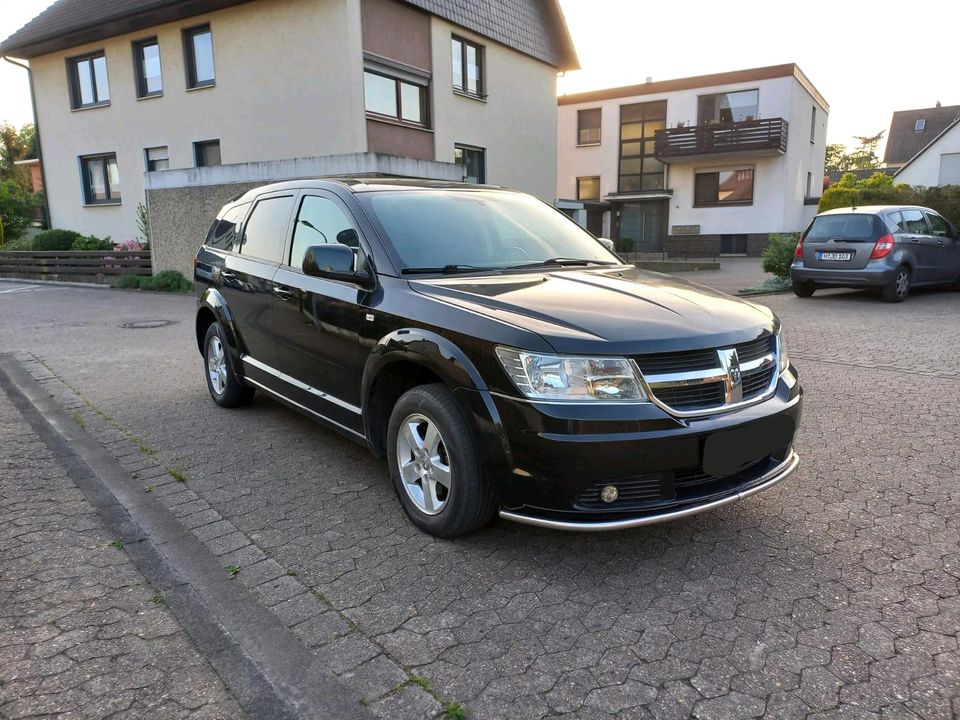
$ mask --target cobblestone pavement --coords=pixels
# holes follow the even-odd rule
[[[52,717],[75,718],[186,718],[210,720],[246,717],[211,667],[203,659],[158,596],[108,534],[97,515],[61,465],[0,390],[0,718]]]
[[[474,718],[734,718],[738,717],[949,718],[960,715],[960,546],[960,456],[956,429],[960,423],[960,293],[923,292],[894,307],[863,293],[829,292],[804,301],[787,295],[763,297],[787,326],[787,343],[807,390],[803,425],[797,445],[804,461],[794,477],[764,494],[684,521],[614,534],[570,535],[500,522],[457,542],[420,535],[405,521],[382,466],[357,446],[264,398],[240,412],[217,409],[206,394],[192,330],[192,299],[66,289],[42,289],[4,297],[14,322],[0,329],[0,348],[25,350],[43,361],[32,366],[36,375],[55,374],[46,386],[78,411],[106,442],[117,432],[149,451],[123,460],[148,485],[156,467],[172,469],[186,480],[177,493],[192,492],[190,513],[206,514],[209,529],[198,533],[212,547],[247,547],[239,577],[269,569],[278,590],[265,598],[319,654],[358,668],[376,660],[370,694],[375,697],[392,681],[403,691],[380,696],[381,717],[413,717],[436,714],[439,702],[460,702]],[[282,598],[302,596],[302,587],[329,609],[314,626],[301,624]],[[153,330],[120,330],[124,320],[173,319],[177,324]]]

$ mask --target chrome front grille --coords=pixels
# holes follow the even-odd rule
[[[651,394],[651,399],[669,412],[680,416],[705,414],[724,411],[768,396],[774,390],[779,362],[778,338],[771,334],[755,340],[723,348],[635,356],[633,360],[642,373]]]

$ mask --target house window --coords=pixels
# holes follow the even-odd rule
[[[183,30],[183,38],[187,75],[187,89],[192,89],[215,85],[215,72],[212,39],[212,35],[209,25]]]
[[[621,106],[620,149],[619,180],[618,187],[620,192],[635,192],[664,189],[665,185],[665,165],[655,157],[655,134],[666,127],[666,101],[652,102]]]
[[[578,128],[577,145],[593,145],[601,143],[601,108],[593,108],[578,111]]]
[[[582,200],[600,200],[600,176],[594,176],[592,177],[577,177],[577,199]]]
[[[205,167],[222,165],[221,157],[220,140],[209,140],[211,141],[195,142],[194,145],[195,163],[197,167]]]
[[[169,161],[168,148],[164,146],[145,148],[146,170],[149,172],[169,169]]]
[[[73,109],[77,109],[109,104],[110,98],[106,59],[104,53],[100,52],[68,60],[68,66],[72,105]]]
[[[816,132],[816,125],[817,113],[816,106],[812,106],[811,111],[810,138],[810,142],[815,144]]]
[[[747,90],[737,92],[719,93],[700,96],[698,100],[698,124],[705,125],[750,121],[758,118],[758,104],[759,90]]]
[[[813,181],[813,177],[811,172],[807,172],[806,177],[806,193],[805,197],[809,198],[813,197],[812,192]]]
[[[137,98],[143,98],[161,95],[163,90],[159,45],[156,37],[136,42],[133,46],[137,86]]]
[[[914,127],[915,132],[923,132],[925,129],[925,118],[920,118],[915,121],[915,129]]]
[[[427,125],[427,87],[407,80],[389,76],[365,69],[364,80],[365,108],[368,113],[422,126]]]
[[[695,192],[694,207],[700,207],[735,205],[748,205],[753,203],[753,190],[754,170],[749,168],[731,170],[696,172],[695,179]]]
[[[453,36],[451,41],[452,55],[453,86],[454,90],[478,97],[484,97],[483,56],[483,50],[482,46],[459,37]]]
[[[485,149],[481,148],[462,145],[455,145],[455,163],[463,168],[463,181],[467,183],[482,184],[486,183],[485,155]]]
[[[115,153],[96,156],[86,156],[80,158],[82,184],[85,204],[89,205],[106,204],[120,204],[121,198],[117,160]]]

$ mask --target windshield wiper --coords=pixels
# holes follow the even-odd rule
[[[401,274],[452,274],[495,270],[499,270],[502,268],[490,267],[481,267],[463,264],[450,264],[440,267],[421,267],[405,268],[401,270]]]
[[[538,261],[511,266],[507,269],[519,269],[549,266],[584,266],[592,264],[608,266],[617,264],[616,262],[590,259],[586,259],[562,257],[554,257],[542,261]]]

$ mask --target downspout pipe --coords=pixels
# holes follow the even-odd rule
[[[35,138],[36,150],[39,161],[42,187],[42,194],[44,214],[45,221],[49,227],[51,223],[51,218],[48,197],[48,188],[45,171],[44,156],[42,150],[40,129],[37,110],[34,84],[32,71],[29,65],[16,61],[3,54],[2,58],[7,62],[23,69],[27,72],[30,87],[31,103],[34,120]]]

